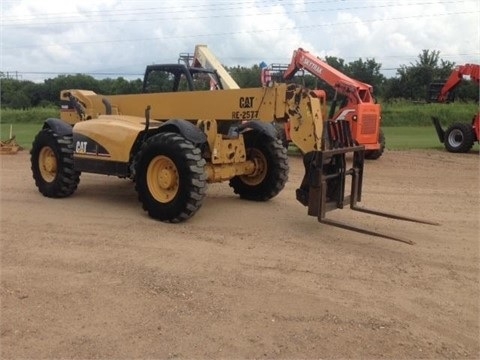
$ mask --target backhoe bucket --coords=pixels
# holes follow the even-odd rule
[[[308,207],[308,215],[317,217],[318,221],[327,224],[373,236],[381,237],[410,244],[414,242],[397,236],[385,234],[370,230],[360,228],[325,218],[327,212],[336,209],[341,209],[348,204],[352,210],[395,219],[433,225],[440,225],[434,222],[360,207],[356,204],[361,201],[365,151],[364,146],[352,145],[351,138],[348,131],[341,134],[345,126],[335,124],[335,133],[328,132],[329,141],[325,143],[330,146],[337,146],[331,149],[307,153],[304,157],[305,175],[301,185],[297,192],[297,200]],[[347,176],[351,176],[351,187],[350,194],[345,194]],[[351,167],[347,168],[346,154],[352,154]]]

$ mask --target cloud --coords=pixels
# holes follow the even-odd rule
[[[362,2],[363,6],[353,6],[353,2],[343,10],[339,11],[333,29],[341,35],[336,36],[335,43],[339,56],[351,61],[359,57],[374,58],[388,68],[392,68],[415,61],[419,53],[424,49],[439,50],[442,57],[458,63],[479,61],[480,52],[478,40],[479,6],[477,1],[458,1],[454,2],[432,1],[414,1],[402,0],[400,1],[379,3],[375,1]],[[466,38],[470,39],[467,41],[458,41]]]
[[[327,55],[340,57],[349,62],[360,58],[373,58],[385,68],[395,69],[398,65],[411,63],[423,49],[439,50],[441,58],[459,63],[479,62],[480,52],[478,41],[479,5],[475,0],[450,2],[426,0],[346,1],[306,0],[241,0],[233,2],[216,0],[193,1],[189,0],[165,0],[161,2],[145,0],[130,1],[110,0],[101,1],[85,0],[56,1],[16,0],[4,0],[2,4],[2,46],[0,71],[17,71],[25,78],[42,78],[55,76],[60,73],[74,73],[111,74],[115,76],[141,75],[146,65],[151,63],[176,62],[180,52],[193,52],[195,44],[206,44],[226,66],[250,66],[261,62],[288,62],[294,49],[301,47],[320,57]],[[395,70],[385,73],[393,76]]]

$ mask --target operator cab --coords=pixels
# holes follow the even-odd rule
[[[202,91],[222,89],[221,83],[218,74],[214,71],[193,67],[188,67],[183,64],[163,64],[159,65],[151,65],[147,66],[144,77],[142,92],[147,93],[175,92],[190,91]]]

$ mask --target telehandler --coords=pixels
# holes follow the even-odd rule
[[[348,122],[344,120],[324,121],[320,104],[314,92],[295,84],[274,84],[269,87],[210,91],[170,91],[129,95],[103,96],[87,90],[65,90],[61,92],[62,107],[60,119],[48,118],[33,142],[31,152],[31,167],[36,186],[44,196],[57,198],[73,195],[79,183],[81,172],[111,175],[133,180],[142,206],[152,218],[167,222],[179,222],[189,219],[201,208],[208,183],[227,181],[234,192],[244,199],[263,202],[274,197],[284,188],[289,172],[287,153],[277,136],[273,123],[290,122],[292,140],[304,156],[305,174],[296,194],[299,201],[308,208],[308,214],[325,223],[378,236],[409,242],[397,236],[391,236],[326,219],[326,212],[349,205],[352,209],[405,220],[430,223],[422,220],[369,210],[356,205],[361,200],[364,166],[364,146],[357,145],[352,138]],[[184,81],[193,88],[192,69],[176,63],[170,75],[156,77],[176,87]],[[345,194],[347,176],[351,178],[350,195]],[[347,166],[347,155],[352,158],[352,164]],[[158,91],[169,89],[169,86],[159,86]]]
[[[290,81],[297,73],[306,71],[315,77],[325,82],[335,90],[335,96],[332,100],[328,115],[328,119],[340,119],[348,121],[353,138],[358,143],[365,146],[365,158],[375,160],[381,157],[385,148],[385,137],[381,127],[381,107],[374,98],[372,85],[367,84],[352,78],[341,72],[311,53],[301,48],[294,50],[289,64],[273,64],[263,69],[261,74],[262,84],[267,85],[270,80],[281,81]],[[325,92],[321,90],[315,90],[319,98],[326,104]],[[342,102],[337,99],[343,97]],[[288,138],[288,125],[287,127],[287,140]]]
[[[217,77],[212,76],[212,84],[214,88],[233,89],[239,89],[240,87],[213,53],[206,45],[199,44],[195,46],[194,53],[179,53],[179,62],[182,61],[188,67],[201,68],[210,70],[216,73]]]
[[[443,143],[447,151],[455,153],[465,153],[470,151],[475,142],[480,142],[480,110],[473,117],[470,123],[460,122],[456,122],[452,124],[445,130],[441,127],[440,120],[436,117],[431,117],[440,142]],[[427,100],[429,102],[449,103],[454,101],[455,94],[454,93],[455,88],[461,83],[464,77],[468,77],[478,86],[480,83],[480,64],[465,64],[456,67],[445,82],[436,83],[430,84]]]

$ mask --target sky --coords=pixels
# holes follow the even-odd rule
[[[451,0],[447,1],[417,0],[165,0],[0,0],[1,23],[0,38],[0,72],[14,78],[39,82],[63,74],[89,74],[98,79],[108,77],[141,78],[146,65],[158,63],[177,63],[179,53],[193,53],[196,44],[205,44],[225,66],[252,66],[261,63],[288,63],[294,50],[300,47],[319,57],[334,56],[349,61],[373,59],[381,65],[382,73],[388,77],[394,77],[399,66],[415,63],[423,49],[440,51],[440,58],[457,64],[480,63],[480,0]]]

